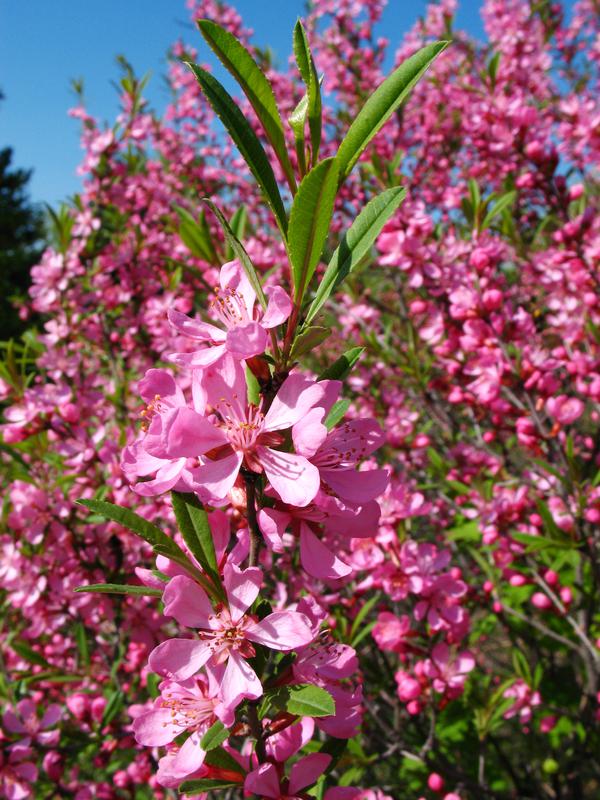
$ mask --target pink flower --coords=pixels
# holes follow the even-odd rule
[[[447,693],[452,697],[456,697],[462,692],[467,675],[475,666],[475,660],[469,651],[460,652],[451,660],[448,645],[442,642],[437,644],[432,650],[431,657],[424,662],[423,673],[432,680],[433,689],[440,693]]]
[[[557,396],[548,398],[546,402],[546,408],[549,414],[556,419],[557,422],[563,425],[569,425],[576,421],[583,413],[585,407],[582,401],[577,398],[564,395]]]
[[[406,615],[399,617],[390,612],[385,611],[379,613],[377,620],[372,632],[373,637],[381,650],[401,653],[405,652],[409,644],[407,641],[411,634],[410,618]]]
[[[60,719],[62,715],[60,706],[56,704],[50,704],[46,709],[41,719],[38,716],[36,704],[30,699],[26,698],[17,703],[15,711],[9,709],[4,712],[2,719],[5,729],[10,733],[21,734],[31,738],[45,746],[54,746],[58,741],[60,734],[59,730],[50,731],[46,729],[53,727]]]
[[[215,289],[215,299],[210,303],[213,314],[225,327],[225,331],[213,325],[196,320],[174,309],[169,309],[168,316],[172,327],[179,333],[204,344],[193,353],[173,353],[168,357],[174,362],[187,367],[205,367],[218,361],[227,352],[237,359],[246,359],[264,352],[268,341],[267,331],[287,320],[292,308],[291,300],[281,287],[267,288],[268,304],[266,311],[255,309],[256,294],[238,261],[234,260],[223,265],[220,274],[220,289]]]
[[[139,744],[152,747],[168,745],[183,732],[190,732],[189,736],[184,743],[162,768],[168,767],[169,771],[181,781],[198,770],[204,762],[205,752],[200,745],[203,735],[216,720],[215,708],[219,702],[211,693],[207,681],[201,677],[178,682],[167,680],[160,684],[160,695],[155,701],[152,709],[138,715],[133,722],[133,728],[136,739]]]
[[[258,677],[246,660],[256,654],[252,642],[272,649],[286,651],[309,644],[315,637],[305,614],[292,611],[273,612],[260,622],[246,612],[258,595],[262,579],[261,570],[253,567],[242,571],[229,563],[223,572],[228,604],[214,610],[205,591],[187,576],[177,576],[170,581],[164,592],[165,615],[174,617],[180,624],[200,630],[199,639],[171,639],[160,644],[150,655],[149,663],[152,670],[160,674],[181,681],[191,677],[208,662],[214,667],[227,664],[220,678],[220,697],[226,709],[233,709],[244,698],[259,698],[262,694],[262,686]]]
[[[38,772],[37,767],[31,762],[24,760],[32,756],[29,739],[25,739],[8,747],[8,760],[0,751],[0,795],[8,800],[23,800],[31,796],[31,783],[37,780]]]
[[[518,715],[523,724],[528,724],[532,718],[533,708],[540,705],[542,701],[540,693],[534,690],[523,680],[519,678],[508,688],[503,692],[503,697],[507,698],[511,698],[515,701],[503,715],[506,720]]]
[[[284,502],[305,507],[315,496],[319,487],[319,470],[303,456],[273,448],[283,442],[281,431],[292,427],[323,397],[324,387],[298,373],[293,373],[285,380],[266,413],[246,400],[246,384],[243,365],[227,355],[219,363],[205,369],[194,386],[195,410],[185,407],[174,408],[161,417],[160,427],[153,428],[153,422],[144,441],[144,449],[151,457],[180,463],[184,469],[186,459],[204,457],[200,466],[191,470],[196,491],[218,498],[225,498],[233,486],[241,467],[257,473],[264,472],[271,485]]]
[[[302,758],[293,765],[290,772],[289,778],[280,777],[278,769],[275,764],[267,763],[261,765],[247,775],[244,784],[245,791],[262,797],[277,800],[301,800],[298,794],[301,790],[311,786],[323,773],[331,761],[331,756],[319,753],[314,753]]]

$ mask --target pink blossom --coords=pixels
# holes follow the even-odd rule
[[[279,287],[267,288],[268,305],[265,311],[255,309],[256,294],[238,261],[234,260],[223,265],[220,272],[220,289],[215,289],[215,299],[210,303],[213,314],[225,327],[225,331],[211,324],[198,321],[174,309],[169,309],[169,321],[177,332],[205,345],[192,353],[173,353],[168,357],[174,362],[187,367],[205,367],[214,363],[227,352],[237,359],[246,359],[263,353],[267,345],[268,331],[284,322],[291,312],[292,304],[287,294]]]
[[[564,395],[547,398],[546,407],[549,414],[556,419],[557,422],[563,425],[568,425],[572,424],[583,414],[584,408],[582,401],[577,398]]]
[[[293,765],[290,771],[289,778],[281,777],[275,764],[267,763],[261,765],[246,776],[244,787],[246,791],[266,798],[273,798],[273,800],[301,800],[298,793],[302,790],[314,784],[327,767],[331,761],[331,756],[319,753],[313,753],[302,758]]]
[[[14,711],[10,708],[5,711],[2,718],[4,727],[9,733],[25,735],[45,746],[53,746],[57,744],[60,734],[59,730],[47,730],[57,724],[62,715],[61,707],[57,704],[50,704],[39,719],[36,703],[30,699],[26,698],[18,702]]]
[[[209,598],[201,587],[187,576],[177,576],[169,581],[164,593],[165,614],[175,617],[180,624],[200,630],[199,639],[170,639],[159,645],[150,655],[149,664],[156,673],[182,681],[194,676],[208,661],[212,666],[227,665],[220,679],[220,697],[226,709],[232,709],[243,699],[260,697],[263,690],[259,678],[246,660],[255,654],[253,642],[271,649],[287,651],[309,644],[314,637],[306,615],[292,611],[277,611],[258,621],[246,612],[258,595],[262,579],[261,571],[257,568],[240,569],[229,564],[223,573],[228,605],[213,610]]]
[[[34,763],[25,760],[33,755],[28,738],[7,747],[8,759],[0,751],[0,789],[7,800],[23,800],[32,796],[32,788],[30,784],[36,781],[38,776],[38,770]]]
[[[451,697],[456,696],[462,692],[467,675],[475,668],[475,661],[471,653],[466,651],[460,652],[451,658],[449,646],[443,641],[434,646],[430,658],[425,661],[423,669],[424,674],[432,680],[433,689],[440,693],[448,693]]]

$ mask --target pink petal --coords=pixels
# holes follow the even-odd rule
[[[279,286],[267,287],[265,293],[268,298],[268,304],[261,321],[264,328],[270,329],[282,323],[289,318],[292,308],[292,303],[287,293]]]
[[[302,566],[309,575],[324,580],[333,580],[350,574],[353,569],[342,561],[323,544],[304,522],[302,523],[300,537],[300,554]]]
[[[180,679],[185,679],[190,677],[200,670],[203,665],[207,662],[213,653],[209,642],[189,639],[179,639],[175,638],[163,642],[151,652],[148,662],[151,670],[162,676]]]
[[[289,428],[296,424],[314,406],[320,401],[324,393],[324,388],[318,383],[308,378],[301,373],[296,372],[289,375],[279,390],[265,417],[265,430],[271,431]]]
[[[225,416],[243,419],[247,404],[247,391],[244,366],[237,359],[226,353],[217,363],[203,370],[199,378],[199,382],[204,392],[207,401]]]
[[[385,491],[389,482],[389,472],[385,469],[379,469],[358,471],[353,469],[343,470],[333,470],[323,469],[320,474],[324,482],[328,484],[330,488],[342,498],[356,505],[366,503],[374,499]]]
[[[292,437],[295,451],[300,454],[308,458],[314,455],[325,441],[328,434],[327,428],[322,422],[325,412],[323,408],[317,407],[312,409],[297,423],[292,427]]]
[[[183,406],[185,403],[183,392],[177,384],[172,374],[166,370],[162,369],[149,369],[138,383],[138,389],[143,400],[148,403],[154,401],[157,395],[159,396],[162,401],[172,406]]]
[[[262,581],[262,571],[257,567],[252,567],[242,570],[229,562],[224,571],[224,583],[228,600],[232,621],[236,624],[252,604],[258,595]]]
[[[289,513],[273,509],[261,509],[258,513],[258,523],[261,531],[268,545],[276,552],[283,552],[284,548],[283,535],[292,518]]]
[[[61,719],[62,715],[62,710],[60,705],[56,704],[50,704],[46,710],[42,718],[40,723],[40,727],[45,729],[54,725]]]
[[[170,580],[163,592],[164,614],[175,618],[179,624],[189,627],[209,629],[208,618],[213,614],[213,608],[205,591],[193,580],[186,576],[177,576]]]
[[[309,504],[315,496],[320,486],[320,477],[319,470],[305,458],[301,456],[261,446],[257,448],[257,453],[269,481],[283,502],[299,507],[303,507]]]
[[[197,772],[203,765],[206,753],[200,746],[201,736],[197,733],[192,733],[176,754],[171,764],[171,771],[182,779]]]
[[[173,723],[174,717],[170,708],[160,707],[142,714],[133,721],[132,726],[136,740],[140,744],[146,746],[163,746],[173,741],[184,729],[180,726]]]
[[[314,720],[309,717],[303,717],[296,723],[269,737],[267,744],[267,749],[276,761],[283,762],[287,761],[307,743],[311,739],[314,732]]]
[[[332,760],[332,756],[322,753],[313,753],[301,759],[293,765],[290,772],[289,785],[289,792],[294,795],[300,790],[313,784],[321,776]]]
[[[221,685],[221,697],[224,704],[232,709],[236,706],[245,698],[256,699],[263,694],[262,684],[254,671],[244,658],[236,651],[230,651],[227,665]]]
[[[222,345],[210,346],[198,349],[192,352],[177,352],[168,354],[166,358],[176,364],[190,369],[210,366],[218,361],[226,352],[226,347],[223,343]]]
[[[26,729],[22,722],[12,710],[8,709],[3,715],[2,719],[5,728],[11,733],[24,733]]]
[[[156,472],[165,465],[165,459],[156,457],[149,454],[144,448],[143,441],[138,439],[130,445],[125,447],[121,456],[121,467],[128,480],[132,481],[137,477],[144,477]]]
[[[190,408],[184,407],[178,409],[165,420],[161,437],[165,456],[169,458],[193,458],[205,453],[210,450],[228,443],[226,435],[205,418]],[[153,453],[152,449],[147,445],[148,452]],[[160,456],[162,454],[157,452],[153,454]]]
[[[291,650],[309,644],[314,638],[308,618],[303,614],[293,611],[279,611],[271,614],[261,621],[246,630],[246,636],[250,640],[276,650]]]
[[[154,480],[139,482],[131,487],[136,493],[142,496],[152,496],[166,492],[173,488],[178,481],[186,463],[186,458],[181,458],[167,463],[159,469]]]
[[[224,331],[214,325],[193,319],[187,315],[172,308],[168,310],[168,319],[173,329],[182,335],[200,341],[224,342],[226,335]]]
[[[242,461],[243,455],[238,453],[234,453],[224,458],[214,461],[208,460],[198,468],[191,471],[194,484],[206,490],[216,498],[225,498],[232,488],[237,478]]]
[[[277,800],[281,797],[280,785],[276,767],[270,763],[266,763],[261,765],[246,776],[244,783],[244,788],[246,792],[262,797],[270,798]]]
[[[227,334],[226,348],[235,358],[244,359],[263,353],[266,348],[268,340],[268,335],[265,329],[257,322],[251,321],[244,325],[237,325],[229,330]]]

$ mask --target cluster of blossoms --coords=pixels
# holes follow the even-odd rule
[[[198,60],[192,48],[178,41],[168,75],[174,98],[163,115],[154,114],[143,99],[141,83],[128,71],[117,125],[106,131],[80,106],[73,113],[83,126],[82,193],[54,219],[54,242],[32,273],[31,306],[41,329],[8,353],[0,374],[4,506],[0,587],[7,622],[0,635],[3,658],[0,797],[162,798],[184,775],[223,781],[263,797],[301,796],[330,768],[338,783],[382,787],[362,790],[343,785],[326,789],[327,800],[584,797],[596,791],[600,678],[598,423],[600,370],[597,262],[600,251],[597,3],[581,0],[567,11],[557,3],[484,0],[485,45],[452,28],[455,2],[431,3],[394,56],[399,63],[433,37],[454,39],[339,192],[336,221],[340,230],[379,187],[403,184],[409,195],[382,232],[370,268],[356,270],[322,322],[334,329],[327,343],[304,357],[316,376],[352,344],[366,349],[345,383],[346,419],[330,428],[341,393],[337,380],[317,381],[295,368],[257,402],[246,375],[264,381],[263,351],[282,344],[279,330],[292,311],[272,221],[235,150],[213,128],[214,117],[183,60]],[[387,43],[376,35],[386,17],[383,0],[329,0],[315,4],[306,22],[324,89],[333,96],[320,153],[334,156],[341,133],[383,75]],[[172,533],[177,528],[168,492],[193,493],[207,506],[221,589],[212,594],[199,561],[191,573],[114,522],[83,515],[77,499],[100,497],[128,507]],[[192,16],[216,19],[251,49],[271,81],[282,115],[290,115],[303,94],[291,71],[275,69],[234,10],[212,0],[189,2]],[[269,712],[264,718],[264,760],[259,762],[246,712],[269,702],[275,690],[300,684],[318,687],[335,699],[335,714],[319,717]],[[235,227],[265,285],[266,305],[258,303],[210,215],[184,216],[206,194],[242,209]],[[217,765],[199,744],[217,720],[229,730],[227,767]],[[127,582],[134,573],[149,597],[74,593],[78,585]],[[349,741],[337,765],[316,749],[326,735]],[[260,496],[255,525],[248,517],[248,493]],[[239,105],[260,136],[249,102]],[[146,409],[134,427],[140,394]],[[260,535],[259,559],[248,565]]]
[[[265,580],[250,539],[261,530],[275,566],[277,554],[287,546],[293,551],[296,530],[301,565],[311,577],[334,581],[352,571],[326,544],[328,529],[349,537],[359,527],[367,537],[375,532],[380,510],[375,498],[385,490],[389,474],[383,469],[358,470],[359,464],[381,444],[384,436],[374,420],[354,420],[329,430],[323,421],[342,389],[339,380],[314,380],[294,369],[271,396],[264,394],[259,404],[249,401],[246,372],[264,353],[269,334],[288,318],[293,304],[279,286],[266,293],[269,299],[264,315],[256,309],[256,295],[240,264],[235,260],[224,265],[209,309],[226,326],[226,331],[172,309],[168,318],[186,349],[168,355],[172,361],[188,368],[191,404],[174,376],[166,370],[150,369],[138,385],[145,405],[140,433],[123,451],[122,467],[138,495],[149,496],[171,491],[193,493],[205,504],[221,509],[212,533],[222,593],[212,595],[168,558],[161,574],[169,576],[166,586],[152,574],[137,574],[150,585],[163,587],[164,615],[197,632],[197,638],[168,638],[150,653],[149,668],[164,679],[152,710],[135,709],[134,733],[139,744],[151,746],[171,745],[159,764],[158,783],[175,788],[186,778],[210,775],[201,743],[203,735],[218,720],[230,729],[236,722],[236,711],[244,700],[255,701],[264,695],[264,685],[252,666],[259,650],[298,653],[282,675],[270,676],[278,687],[300,683],[327,687],[335,701],[335,714],[318,720],[319,727],[331,735],[351,739],[361,722],[361,687],[353,679],[357,664],[353,648],[335,643],[322,627],[326,615],[314,599],[302,597],[291,610],[278,600],[277,609],[259,619],[253,611]],[[310,771],[295,763],[289,782],[292,793],[301,773],[308,784],[315,782],[332,758],[312,756]],[[246,787],[277,781],[274,763],[265,761],[247,775]],[[229,517],[222,511],[235,504],[247,521],[229,551]],[[294,717],[272,722],[278,737],[293,723],[304,737],[315,722],[308,716],[294,724]],[[268,506],[255,508],[256,489],[263,475]],[[190,734],[183,744],[174,742],[184,731]],[[279,756],[270,743],[274,762],[286,761]]]

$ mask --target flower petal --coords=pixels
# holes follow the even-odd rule
[[[228,563],[224,571],[224,580],[232,621],[236,624],[252,604],[258,595],[262,581],[262,571],[257,567],[250,567],[242,571],[232,563]]]
[[[306,524],[302,522],[300,536],[300,556],[303,569],[310,575],[316,578],[324,580],[334,580],[346,576],[352,572],[352,568],[343,562],[322,543]]]
[[[178,409],[165,420],[160,438],[165,457],[172,458],[193,458],[203,454],[210,450],[227,444],[228,440],[225,434],[208,420],[190,408],[183,407]],[[161,456],[161,452],[154,452],[156,456]],[[147,448],[152,454],[152,450],[148,444]]]
[[[244,782],[244,790],[249,793],[262,797],[278,800],[282,797],[279,780],[276,768],[272,763],[264,763],[247,775]]]
[[[167,314],[169,322],[174,330],[180,334],[189,338],[201,341],[223,342],[226,335],[224,331],[212,324],[193,319],[193,318],[170,307]]]
[[[223,703],[230,708],[234,708],[245,698],[256,699],[263,694],[263,687],[258,677],[252,668],[242,656],[236,651],[230,651],[226,669],[222,680],[220,693]]]
[[[268,340],[268,334],[261,324],[255,321],[251,321],[244,325],[239,324],[232,328],[228,331],[226,345],[229,352],[237,359],[245,359],[263,353],[266,348]]]
[[[149,665],[151,670],[162,676],[183,680],[190,677],[200,670],[213,654],[210,642],[188,639],[179,639],[175,638],[166,641],[157,646],[149,655]]]
[[[164,615],[174,617],[180,624],[188,627],[209,629],[208,618],[214,613],[209,599],[205,591],[193,580],[186,576],[177,576],[170,580],[163,593]]]
[[[183,406],[185,403],[183,392],[177,384],[174,377],[169,371],[162,369],[148,369],[138,384],[138,389],[143,400],[148,403],[155,401],[157,394],[162,402],[174,407]]]
[[[353,469],[341,470],[335,470],[321,469],[321,478],[331,489],[343,499],[356,505],[360,505],[373,500],[384,492],[389,482],[389,472],[385,469],[378,469],[357,471]]]
[[[173,723],[174,718],[171,709],[164,707],[159,707],[143,713],[133,721],[132,726],[136,740],[140,745],[147,746],[163,746],[171,742],[185,729],[180,726]]]
[[[316,495],[320,485],[320,477],[319,470],[303,456],[297,455],[260,446],[257,449],[257,453],[269,481],[283,502],[300,507],[308,505]]]
[[[289,318],[292,308],[292,303],[290,298],[282,287],[277,286],[273,287],[267,287],[265,290],[268,300],[267,308],[260,322],[264,328],[270,329],[282,323]]]
[[[302,373],[297,372],[289,375],[282,385],[274,399],[265,417],[265,430],[271,431],[289,428],[296,424],[314,406],[320,401],[324,394],[324,388],[317,382],[310,379]]]
[[[142,496],[152,496],[163,493],[170,490],[178,481],[186,463],[186,458],[181,458],[173,461],[163,462],[164,466],[159,469],[154,480],[139,482],[131,487],[136,493]]]
[[[210,366],[218,361],[226,352],[226,346],[224,344],[215,346],[209,346],[190,352],[177,352],[166,355],[168,360],[181,366],[192,369]]]
[[[198,468],[191,470],[194,485],[207,491],[216,498],[224,499],[228,494],[236,481],[243,458],[242,454],[237,453],[234,453],[224,458],[214,461],[208,460]]]
[[[293,795],[300,790],[312,785],[316,781],[329,765],[332,759],[330,755],[322,753],[312,753],[296,762],[291,768],[289,782],[289,793]]]
[[[304,614],[293,611],[279,611],[271,614],[261,621],[246,630],[246,637],[252,641],[277,650],[291,650],[308,644],[315,638],[308,619]]]
[[[172,773],[180,776],[182,780],[186,777],[195,774],[202,766],[207,753],[200,747],[201,735],[197,733],[193,733],[184,743],[176,754],[171,763],[171,769]]]

